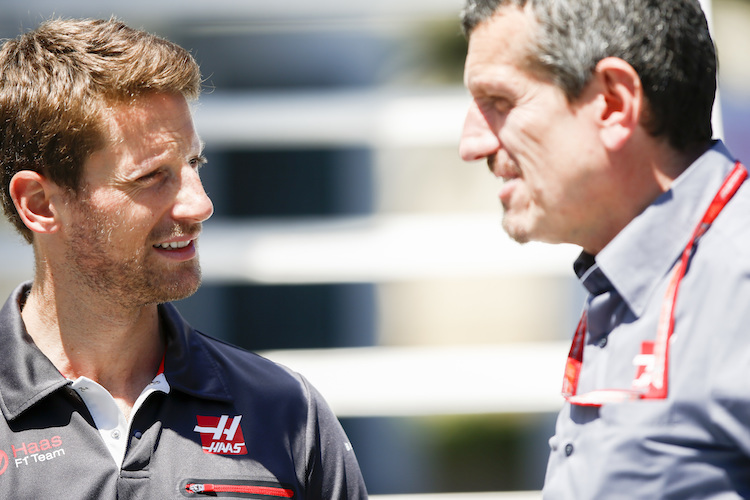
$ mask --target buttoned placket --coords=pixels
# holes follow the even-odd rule
[[[127,448],[129,429],[131,423],[138,410],[152,393],[158,392],[169,393],[170,387],[163,373],[159,373],[137,398],[130,415],[130,420],[126,420],[125,416],[118,406],[115,400],[106,388],[91,379],[82,376],[72,382],[71,387],[79,395],[86,405],[93,419],[102,439],[117,465],[121,468]]]
[[[581,277],[581,282],[589,293],[585,306],[587,319],[586,324],[587,331],[584,356],[589,363],[584,364],[583,370],[588,374],[582,374],[583,388],[595,383],[596,380],[605,375],[591,373],[604,367],[597,362],[599,355],[599,351],[605,349],[608,344],[610,334],[617,323],[627,308],[622,298],[595,262]]]

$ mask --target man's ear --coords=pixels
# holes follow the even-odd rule
[[[594,78],[597,82],[597,89],[600,94],[601,105],[599,117],[602,143],[610,150],[617,150],[621,149],[639,125],[642,117],[645,99],[641,82],[639,75],[631,65],[620,58],[609,57],[599,61],[595,69]]]
[[[59,227],[58,215],[53,202],[53,195],[60,191],[57,186],[39,173],[29,170],[21,170],[12,177],[9,188],[11,198],[22,221],[29,229],[37,233],[54,233]]]

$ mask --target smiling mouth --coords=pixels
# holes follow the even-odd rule
[[[154,245],[153,244],[154,248],[157,248],[169,250],[179,249],[187,247],[193,240],[187,240],[189,241],[174,242],[166,243],[162,243]]]
[[[518,179],[522,178],[521,174],[516,169],[510,168],[500,169],[493,171],[493,175],[498,179],[505,183]]]

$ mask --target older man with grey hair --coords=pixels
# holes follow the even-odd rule
[[[712,138],[711,117],[716,87],[716,54],[699,0],[468,0],[461,19],[469,41],[464,80],[473,98],[465,123],[459,151],[465,161],[486,160],[493,175],[504,180],[500,193],[504,228],[517,242],[536,241],[579,244],[583,251],[573,266],[588,295],[563,374],[564,405],[553,437],[543,496],[550,499],[655,498],[750,498],[750,219],[750,188],[746,171],[721,142]]]

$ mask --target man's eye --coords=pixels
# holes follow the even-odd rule
[[[142,183],[147,183],[155,181],[163,175],[163,172],[160,170],[156,170],[142,176],[138,178],[138,181]]]
[[[494,113],[507,114],[512,108],[512,103],[508,99],[502,98],[487,98],[478,103],[480,108],[484,113]]]
[[[496,111],[502,113],[507,113],[511,110],[512,106],[511,102],[506,99],[500,98],[493,100],[493,106]]]
[[[189,161],[189,165],[197,170],[199,169],[206,164],[207,161],[205,157],[201,156],[193,158]]]

